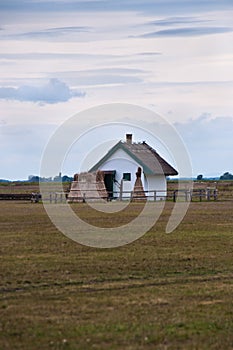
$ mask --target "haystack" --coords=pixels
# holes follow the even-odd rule
[[[68,202],[85,202],[86,200],[90,201],[97,201],[101,199],[107,199],[108,196],[105,185],[103,172],[98,171],[95,173],[91,173],[85,172],[78,174],[74,174],[74,181],[72,182],[70,191],[68,195]]]
[[[138,167],[138,171],[136,173],[136,180],[134,186],[132,197],[133,202],[134,201],[137,201],[146,200],[146,196],[144,190],[141,178],[141,167]]]

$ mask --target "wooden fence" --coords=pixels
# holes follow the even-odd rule
[[[218,197],[218,193],[216,189],[206,189],[208,190],[200,189],[195,189],[193,190],[188,190],[160,191],[156,190],[150,191],[140,191],[136,192],[130,191],[125,191],[120,194],[119,192],[112,192],[110,197],[104,197],[96,196],[96,191],[93,191],[93,195],[94,196],[90,195],[90,191],[88,191],[88,196],[84,193],[80,196],[76,196],[72,197],[67,194],[62,193],[58,192],[54,193],[49,193],[46,199],[48,201],[51,203],[60,203],[68,201],[69,203],[76,202],[80,202],[95,201],[103,199],[110,202],[113,201],[141,201],[145,200],[152,201],[157,201],[164,200],[176,202],[179,201],[209,201],[213,200],[216,201]]]
[[[137,191],[139,192],[127,191],[121,193],[117,192],[111,193],[111,196],[105,197],[96,196],[96,191],[93,191],[93,195],[94,196],[90,195],[90,191],[88,191],[88,197],[84,192],[81,196],[72,197],[68,196],[68,192],[51,192],[44,196],[43,200],[52,203],[79,202],[96,201],[102,199],[109,201],[118,201],[122,200],[135,201],[140,201],[144,200],[153,201],[166,200],[175,202],[180,201],[209,201],[214,200],[215,202],[218,198],[218,193],[217,189],[206,189],[179,190],[157,191],[159,190],[147,191]],[[26,193],[22,194],[18,193],[4,193],[0,195],[0,200],[28,200],[32,202],[36,203],[42,200],[41,194],[37,193]]]
[[[212,189],[208,188],[207,189],[203,189],[183,190],[177,190],[173,191],[173,201],[175,202],[179,200],[190,201],[208,201],[212,200],[216,201],[218,197],[218,191],[216,188]]]
[[[0,194],[0,200],[31,200],[32,194],[24,193],[23,194],[17,193],[4,193]]]

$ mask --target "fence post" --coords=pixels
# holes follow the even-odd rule
[[[120,201],[122,201],[123,193],[123,179],[121,179],[120,188],[120,193],[119,197]]]
[[[173,202],[176,202],[176,189],[173,193]]]
[[[193,195],[193,191],[191,189],[190,191],[190,202],[192,202]]]
[[[199,197],[201,203],[202,200],[202,190],[200,188],[199,193]]]
[[[156,201],[156,191],[154,191],[154,201]]]
[[[214,189],[213,193],[214,199],[215,200],[217,200],[217,189]]]
[[[131,191],[130,194],[130,201],[134,200],[133,199],[133,191]]]

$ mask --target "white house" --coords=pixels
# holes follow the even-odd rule
[[[107,154],[94,165],[89,171],[90,172],[102,171],[104,175],[104,181],[109,197],[114,198],[122,197],[123,198],[130,197],[131,192],[135,189],[135,185],[137,177],[141,177],[140,182],[147,197],[154,200],[154,196],[156,196],[156,200],[165,199],[167,188],[166,176],[178,175],[178,172],[169,164],[151,147],[146,142],[138,143],[132,142],[132,134],[126,134],[126,138],[125,142],[120,141],[109,150]]]

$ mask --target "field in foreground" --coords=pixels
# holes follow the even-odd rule
[[[113,249],[96,249],[82,246],[66,238],[52,225],[41,204],[34,204],[23,202],[7,202],[1,201],[0,209],[0,349],[96,349],[100,350],[111,349],[135,350],[140,349],[233,349],[233,225],[232,202],[214,202],[192,203],[184,220],[172,234],[165,234],[164,231],[173,203],[166,203],[165,209],[158,223],[143,237],[130,245]],[[86,205],[80,204],[74,208],[88,218],[90,213]]]

